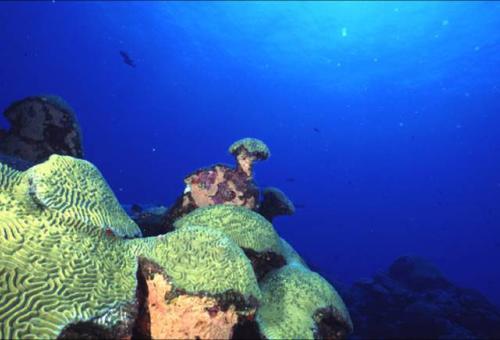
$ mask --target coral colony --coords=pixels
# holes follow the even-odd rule
[[[81,135],[73,110],[60,98],[53,96],[35,96],[16,102],[4,112],[11,125],[11,130],[0,132],[0,295],[0,338],[97,338],[134,339],[197,338],[201,339],[258,338],[320,338],[343,339],[353,330],[350,316],[339,294],[324,278],[312,271],[288,243],[277,234],[271,222],[276,216],[294,214],[293,203],[278,188],[265,188],[262,195],[253,180],[254,164],[270,157],[269,149],[262,141],[251,138],[242,139],[230,146],[229,151],[236,159],[236,167],[218,164],[195,171],[184,179],[186,189],[170,208],[132,208],[132,219],[118,202],[99,170],[83,158]]]

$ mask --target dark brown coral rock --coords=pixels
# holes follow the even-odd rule
[[[37,163],[45,160],[52,154],[68,155],[79,158],[83,158],[83,150],[80,129],[74,112],[68,104],[60,97],[46,95],[48,96],[32,96],[13,103],[4,111],[4,115],[11,125],[10,130],[0,133],[0,152],[31,162]]]
[[[263,199],[258,212],[271,222],[276,216],[285,215],[293,215],[295,212],[295,208],[293,203],[280,189],[273,187],[266,187],[262,192]]]

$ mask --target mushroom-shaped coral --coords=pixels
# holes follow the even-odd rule
[[[197,226],[216,229],[221,231],[235,241],[245,252],[253,264],[254,270],[258,279],[264,276],[267,272],[285,265],[285,259],[281,254],[281,242],[271,223],[258,214],[248,209],[241,207],[229,205],[216,205],[197,209],[175,222],[174,225],[177,228],[182,228],[186,226]]]
[[[136,323],[138,311],[148,310],[144,297],[157,293],[142,275],[143,271],[137,259],[142,259],[156,265],[176,297],[182,296],[190,302],[174,310],[182,314],[195,305],[205,307],[210,306],[204,315],[197,313],[207,326],[192,336],[207,334],[228,334],[234,321],[234,313],[245,315],[255,307],[260,291],[250,263],[237,244],[217,230],[187,227],[162,237],[129,240],[119,237],[135,235],[137,228],[121,209],[114,207],[115,199],[104,180],[90,163],[72,158],[54,155],[47,162],[22,173],[0,164],[0,281],[5,283],[0,286],[0,338],[50,338],[91,334],[107,337],[130,337],[134,328],[141,328]],[[214,313],[213,306],[227,313],[227,324],[215,318],[213,323],[206,317]],[[144,333],[154,334],[157,324],[148,324]],[[209,300],[188,299],[205,295]],[[138,278],[146,283],[138,285]],[[102,228],[109,222],[111,228]],[[66,171],[74,172],[72,178]]]
[[[252,177],[252,173],[253,167],[254,162],[258,160],[265,160],[271,156],[269,149],[266,144],[262,141],[258,139],[252,138],[243,138],[233,143],[229,148],[229,153],[236,157],[237,162],[239,170],[244,172],[248,177]]]
[[[293,215],[295,212],[295,208],[293,203],[280,189],[273,187],[268,187],[263,190],[263,199],[261,204],[259,208],[259,213],[271,222],[276,216],[285,215]]]
[[[83,152],[80,129],[74,112],[68,104],[60,97],[48,95],[28,97],[13,103],[5,110],[4,115],[11,125],[10,130],[0,134],[0,151],[35,163],[43,161],[53,154],[67,155],[82,158]]]
[[[332,286],[318,274],[311,271],[298,263],[292,263],[267,275],[261,284],[263,297],[262,304],[257,313],[257,320],[262,335],[269,339],[310,339],[317,338],[344,339],[352,330],[352,323],[348,312],[341,298]]]

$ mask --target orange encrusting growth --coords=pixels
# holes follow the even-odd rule
[[[150,321],[150,333],[152,339],[192,339],[196,338],[205,339],[227,339],[231,338],[233,329],[238,320],[238,316],[232,304],[226,311],[221,311],[217,306],[217,302],[214,298],[196,296],[182,295],[175,297],[171,299],[167,299],[172,291],[172,285],[159,273],[153,275],[153,278],[146,280],[148,295],[146,303],[149,311]]]

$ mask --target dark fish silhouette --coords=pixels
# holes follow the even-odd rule
[[[313,129],[316,133],[320,133],[320,130],[318,128],[314,127]]]
[[[286,182],[295,182],[295,178],[291,177],[287,178],[286,177]]]
[[[303,204],[294,204],[295,207],[300,209],[305,208],[305,205]]]
[[[119,51],[120,55],[122,56],[123,62],[132,67],[135,68],[136,66],[135,62],[131,59],[127,52],[123,51]]]

